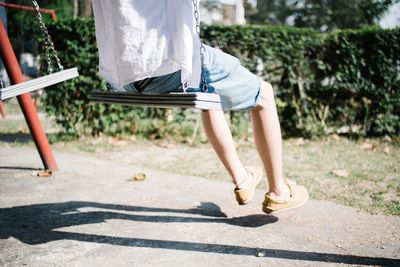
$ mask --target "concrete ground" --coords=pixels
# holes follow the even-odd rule
[[[7,266],[166,266],[195,266],[199,265],[220,266],[318,266],[359,265],[400,266],[400,218],[380,215],[370,215],[345,206],[311,200],[303,207],[275,216],[264,215],[261,210],[263,191],[258,191],[253,201],[244,207],[236,205],[232,191],[234,186],[230,183],[140,169],[132,165],[101,160],[78,154],[55,153],[61,170],[49,178],[35,176],[42,165],[35,148],[28,146],[13,147],[0,142],[0,266]],[[143,170],[147,176],[145,181],[132,181],[128,179]]]

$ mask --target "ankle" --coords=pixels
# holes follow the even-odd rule
[[[235,186],[239,189],[244,188],[247,186],[251,179],[250,180],[251,176],[250,173],[245,170],[244,174],[235,178],[234,181]]]
[[[290,198],[290,190],[289,186],[285,183],[281,184],[283,185],[277,186],[276,186],[273,188],[267,193],[271,198],[279,200],[285,200],[289,198]]]
[[[239,179],[236,179],[235,185],[237,189],[239,189],[246,188],[250,180],[248,176],[247,177]]]

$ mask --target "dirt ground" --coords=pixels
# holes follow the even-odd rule
[[[371,214],[330,202],[311,200],[303,207],[275,216],[262,214],[261,206],[264,190],[260,189],[251,203],[245,206],[237,206],[232,191],[234,186],[229,182],[185,175],[180,175],[141,167],[127,161],[100,158],[86,153],[56,149],[56,157],[61,169],[48,178],[35,176],[43,165],[33,145],[29,144],[16,146],[0,142],[0,266],[94,266],[131,266],[135,265],[148,266],[204,265],[217,266],[322,266],[355,265],[400,266],[400,217]],[[146,173],[145,181],[135,181],[129,178],[139,173]],[[155,155],[147,160],[156,160],[163,155]],[[182,155],[182,161],[191,155]]]

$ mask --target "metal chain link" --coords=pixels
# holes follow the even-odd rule
[[[54,44],[45,25],[43,18],[40,12],[40,8],[36,0],[32,0],[32,2],[36,10],[36,16],[38,20],[40,28],[41,28],[43,36],[44,36],[44,46],[46,51],[47,63],[47,70],[50,75],[53,71],[51,58],[51,54],[53,55],[56,60],[57,65],[60,70],[64,69],[59,58],[56,50],[55,49]]]
[[[204,56],[205,47],[201,41],[200,28],[200,16],[198,6],[198,2],[197,0],[193,0],[194,12],[194,16],[196,23],[196,32],[200,41],[200,49],[201,69],[201,87],[203,91],[204,92],[208,92],[208,84],[205,77],[205,73]]]

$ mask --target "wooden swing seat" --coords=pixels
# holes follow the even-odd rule
[[[62,82],[79,76],[77,68],[71,68],[67,69],[41,77],[33,79],[28,81],[0,89],[0,100],[4,100],[9,98],[34,91],[40,89]]]
[[[113,104],[118,104],[128,106],[141,106],[165,108],[194,108],[204,110],[222,110],[221,100],[219,94],[198,92],[192,93],[173,93],[158,95],[151,95],[135,94],[128,92],[115,92],[93,91],[89,99],[94,102]]]

